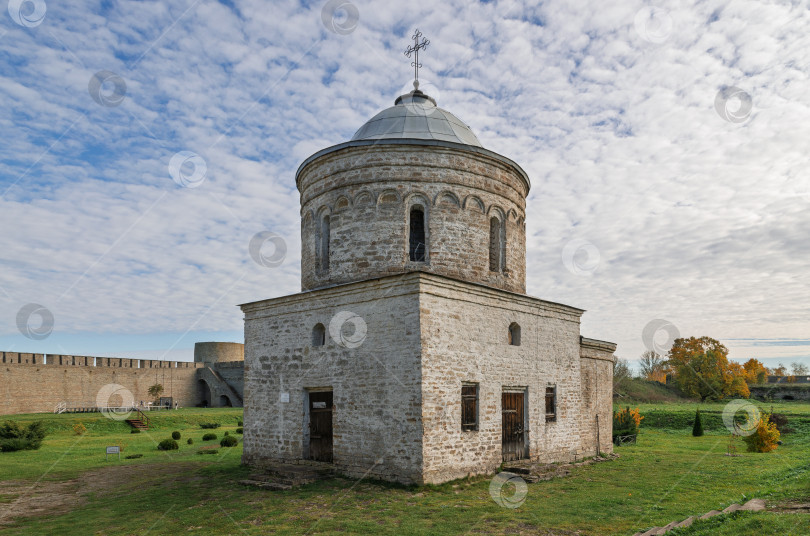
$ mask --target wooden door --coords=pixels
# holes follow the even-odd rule
[[[502,392],[502,445],[503,461],[509,461],[523,459],[525,455],[524,405],[524,393],[520,392]]]
[[[333,394],[330,390],[325,392],[309,392],[309,459],[326,462],[333,462],[332,423]]]

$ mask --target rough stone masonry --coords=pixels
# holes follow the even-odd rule
[[[438,483],[470,475],[495,471],[505,458],[561,462],[611,451],[613,344],[580,336],[581,309],[525,296],[525,206],[531,183],[518,164],[483,147],[467,126],[418,89],[402,97],[363,126],[352,140],[317,152],[301,165],[295,179],[301,195],[302,293],[245,304],[245,373],[244,462],[255,465],[271,462],[326,463],[344,474],[410,483]]]

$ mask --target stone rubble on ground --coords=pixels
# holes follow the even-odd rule
[[[701,520],[723,514],[730,513],[737,511],[744,511],[757,512],[765,510],[765,501],[761,499],[751,499],[743,505],[733,504],[725,508],[723,511],[713,510],[704,514],[697,519]],[[667,532],[675,528],[690,527],[696,518],[693,515],[680,522],[672,522],[663,527],[654,527],[644,532],[637,532],[633,536],[662,536]]]

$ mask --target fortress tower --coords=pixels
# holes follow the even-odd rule
[[[525,212],[530,183],[525,171],[510,159],[484,148],[469,127],[417,87],[365,123],[349,141],[319,151],[301,163],[295,178],[301,197],[302,293],[241,305],[245,318],[245,372],[244,463],[282,462],[328,464],[344,474],[415,483],[435,483],[494,470],[504,461],[525,458],[554,462],[611,451],[613,344],[580,336],[581,309],[525,296]]]

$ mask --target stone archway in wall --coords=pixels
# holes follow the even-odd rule
[[[227,395],[222,394],[219,398],[219,406],[217,407],[232,407],[232,403],[230,399]]]
[[[198,379],[198,394],[201,407],[212,407],[212,392],[207,382],[203,379]]]

